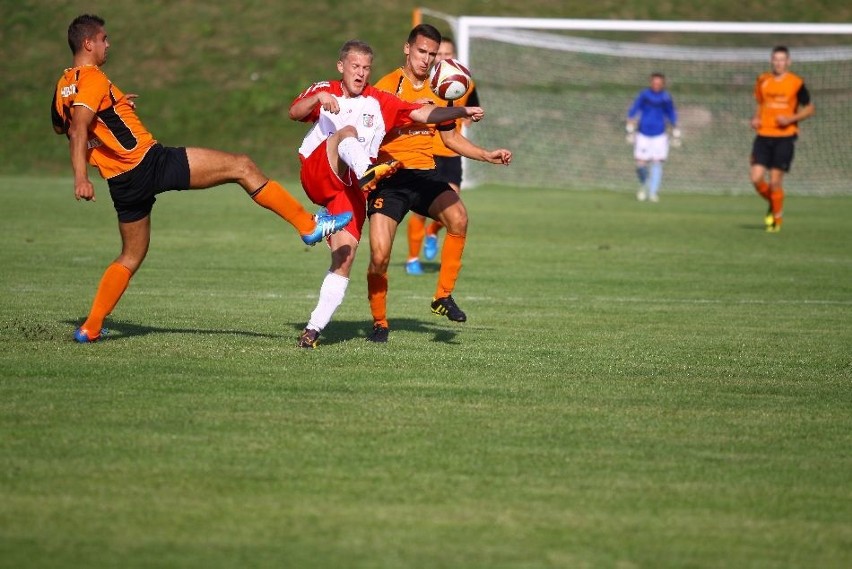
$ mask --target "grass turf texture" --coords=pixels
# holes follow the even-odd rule
[[[768,236],[762,229],[763,202],[756,197],[664,195],[661,204],[639,204],[629,194],[486,188],[465,192],[473,223],[456,297],[470,320],[461,326],[428,313],[436,274],[412,278],[404,274],[405,240],[398,241],[391,272],[391,341],[375,346],[363,341],[370,328],[362,250],[346,300],[315,352],[294,347],[329,260],[324,246],[306,250],[290,227],[249,201],[237,187],[162,195],[154,209],[152,251],[108,323],[110,337],[95,345],[75,345],[70,332],[83,320],[102,270],[118,251],[118,237],[106,187],[99,184],[97,203],[74,203],[70,179],[0,178],[0,293],[0,359],[0,567],[292,566],[297,567],[848,567],[852,561],[852,505],[850,501],[852,253],[849,198],[790,198],[783,233]]]

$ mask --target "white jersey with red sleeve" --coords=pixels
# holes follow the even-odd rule
[[[321,91],[330,92],[337,100],[341,111],[335,114],[328,112],[318,105],[305,117],[300,121],[315,123],[306,135],[299,149],[299,154],[307,158],[327,138],[345,126],[353,126],[357,129],[358,139],[363,145],[371,159],[375,159],[380,145],[385,135],[390,129],[410,123],[409,113],[423,105],[406,102],[391,94],[367,85],[358,97],[344,97],[341,80],[317,82],[295,98],[293,102]]]

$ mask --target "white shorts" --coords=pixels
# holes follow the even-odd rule
[[[654,136],[647,136],[637,132],[636,135],[634,149],[634,159],[642,161],[666,161],[669,150],[669,142],[667,133]]]

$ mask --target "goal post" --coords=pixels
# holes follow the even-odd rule
[[[465,132],[474,142],[487,147],[504,146],[514,150],[511,168],[495,168],[465,160],[466,185],[486,183],[583,189],[636,190],[632,149],[624,141],[625,112],[652,72],[664,72],[678,111],[684,144],[671,150],[663,181],[665,192],[745,193],[753,191],[748,179],[749,157],[754,134],[749,123],[755,109],[753,89],[757,75],[769,69],[771,47],[780,44],[790,47],[793,72],[803,77],[816,107],[816,115],[802,124],[791,173],[784,188],[792,194],[852,194],[852,24],[589,20],[452,16],[420,7],[419,16],[455,38],[458,58],[471,68],[487,118]]]

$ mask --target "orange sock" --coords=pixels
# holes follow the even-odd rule
[[[97,291],[88,317],[81,327],[87,331],[91,339],[99,335],[105,318],[114,308],[125,291],[132,276],[131,270],[115,261],[108,266],[103,275]]]
[[[770,201],[772,213],[775,221],[775,226],[780,225],[783,215],[784,192],[782,187],[778,186],[772,188],[770,196]]]
[[[388,289],[388,277],[387,273],[382,274],[372,273],[367,273],[368,289],[368,298],[373,319],[375,324],[379,324],[388,328],[388,323],[386,315],[386,301]]]
[[[445,238],[441,254],[441,262],[435,298],[442,298],[450,295],[454,289],[456,281],[462,266],[462,256],[466,240],[466,236],[453,234],[448,232]]]
[[[266,184],[251,195],[254,201],[263,207],[272,211],[290,223],[302,235],[312,232],[315,226],[315,221],[312,214],[307,211],[297,200],[278,183],[270,179]]]
[[[754,185],[756,190],[762,197],[768,201],[770,201],[770,185],[764,180],[762,180]]]
[[[413,213],[409,218],[407,232],[409,248],[409,259],[414,259],[419,257],[420,252],[425,236],[425,219],[421,216]]]
[[[437,235],[438,233],[444,226],[440,221],[434,220],[426,227],[426,235]]]

